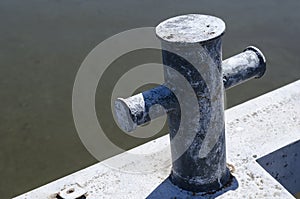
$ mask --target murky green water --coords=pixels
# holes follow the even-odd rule
[[[266,55],[268,62],[268,71],[264,78],[241,85],[227,92],[228,106],[232,106],[279,87],[300,78],[300,38],[300,16],[299,12],[300,4],[299,0],[277,1],[268,0],[262,1],[242,1],[234,0],[222,1],[200,0],[188,1],[169,0],[163,1],[154,0],[150,1],[130,0],[114,1],[76,0],[72,1],[60,0],[29,0],[25,1],[9,0],[1,0],[0,5],[0,95],[1,108],[0,121],[0,188],[1,198],[7,198],[27,191],[92,164],[96,161],[85,149],[78,138],[73,122],[71,106],[71,97],[73,84],[76,73],[81,63],[90,50],[106,38],[122,31],[133,28],[147,26],[155,26],[162,20],[172,16],[187,13],[201,13],[219,16],[227,23],[227,31],[224,38],[223,51],[224,58],[239,52],[249,45],[257,45]]]

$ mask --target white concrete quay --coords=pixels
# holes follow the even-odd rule
[[[294,194],[300,191],[300,180],[299,169],[289,171],[292,175],[285,180],[293,179],[294,187],[290,188],[285,183],[285,187],[281,184],[268,172],[262,167],[267,167],[270,159],[270,164],[277,164],[278,170],[283,170],[290,167],[286,161],[281,169],[280,162],[285,161],[285,157],[290,156],[290,152],[281,156],[276,159],[269,157],[270,153],[281,150],[281,148],[296,142],[297,147],[293,152],[294,156],[291,163],[299,165],[300,159],[300,148],[298,142],[300,139],[300,80],[286,86],[234,107],[226,111],[226,132],[227,162],[233,176],[231,183],[225,188],[215,193],[188,193],[172,185],[167,179],[170,173],[171,160],[168,135],[101,162],[38,188],[17,197],[14,199],[29,199],[56,198],[56,194],[65,189],[72,189],[76,192],[77,189],[86,195],[86,199],[113,198],[208,198],[280,198],[286,199],[295,197],[286,189],[293,189],[298,188]],[[138,153],[149,154],[147,155],[133,155]],[[299,151],[298,159],[295,157]]]

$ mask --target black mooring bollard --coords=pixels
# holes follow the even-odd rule
[[[164,85],[125,99],[119,98],[115,103],[115,110],[119,126],[127,132],[133,131],[138,126],[155,118],[167,113],[171,143],[172,163],[172,170],[170,178],[173,184],[188,191],[199,192],[208,192],[220,189],[228,182],[230,175],[226,165],[225,133],[224,116],[224,103],[223,98],[224,88],[230,88],[249,79],[261,77],[265,73],[266,63],[263,55],[256,47],[249,47],[242,53],[222,62],[221,37],[225,30],[225,24],[221,19],[211,16],[194,14],[175,17],[167,20],[156,26],[156,35],[161,39],[165,81]],[[155,104],[162,105],[166,111],[155,109],[150,118],[149,111]],[[184,81],[188,82],[192,90],[188,90]]]

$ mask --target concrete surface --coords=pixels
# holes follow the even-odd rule
[[[128,151],[53,182],[17,197],[15,199],[33,198],[56,198],[56,194],[62,190],[69,189],[69,186],[77,186],[81,193],[86,193],[86,198],[173,198],[280,198],[286,199],[295,197],[269,173],[265,169],[261,160],[276,151],[300,140],[300,79],[298,81],[232,108],[226,111],[226,126],[227,162],[233,176],[230,184],[225,188],[215,193],[203,194],[205,193],[188,193],[177,188],[171,185],[167,178],[170,172],[170,153],[168,145],[169,141],[168,136],[165,136]],[[293,190],[295,196],[300,191],[299,187]],[[147,154],[145,155],[137,155],[135,154]]]

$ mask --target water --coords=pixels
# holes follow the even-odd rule
[[[300,78],[299,34],[300,30],[300,2],[296,0],[277,2],[271,0],[259,1],[240,1],[236,0],[222,1],[200,0],[188,1],[171,0],[161,1],[155,0],[151,1],[131,0],[113,1],[76,0],[72,1],[60,0],[29,0],[25,1],[9,0],[1,0],[0,5],[0,97],[1,101],[0,128],[0,141],[1,145],[0,156],[0,188],[1,198],[7,198],[27,191],[97,162],[85,149],[78,138],[73,121],[71,107],[71,98],[74,79],[77,71],[81,63],[90,50],[106,38],[124,30],[139,27],[154,26],[164,19],[186,13],[201,13],[215,15],[223,19],[227,25],[227,31],[224,37],[223,50],[223,58],[238,53],[250,44],[258,46],[266,55],[268,62],[268,71],[262,79],[249,82],[239,86],[227,92],[227,101],[229,107],[265,93]],[[104,159],[108,154],[103,154]]]

